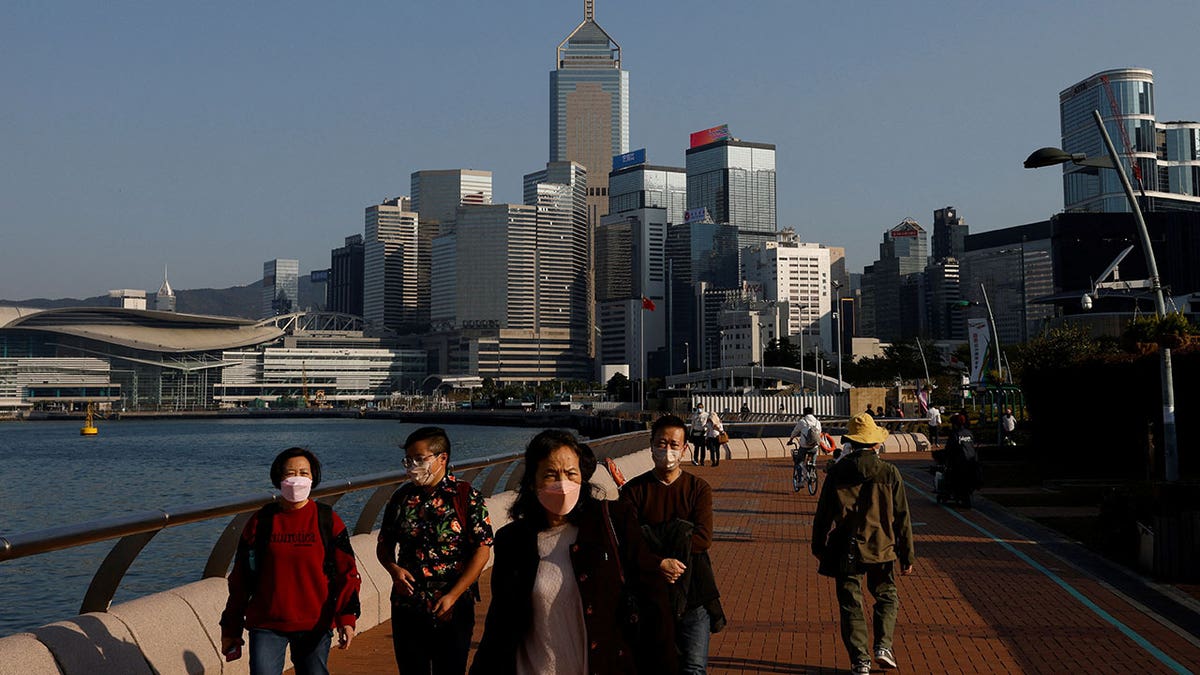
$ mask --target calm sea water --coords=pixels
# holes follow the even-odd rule
[[[402,470],[400,442],[419,425],[383,420],[148,420],[99,422],[100,435],[89,438],[78,435],[79,422],[0,423],[0,536],[154,509],[173,510],[195,504],[272,490],[267,472],[272,458],[283,449],[297,444],[312,449],[322,461],[325,480]],[[0,636],[74,616],[97,567],[115,542],[104,543],[0,563]],[[153,538],[129,570],[113,603],[199,580],[212,545],[229,518],[166,529]],[[536,429],[447,425],[455,460],[520,451]],[[366,497],[351,494],[339,501],[336,509],[352,525]]]

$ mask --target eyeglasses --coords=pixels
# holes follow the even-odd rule
[[[418,458],[406,457],[403,461],[404,466],[407,468],[412,468],[421,465],[425,465],[430,463],[438,456],[445,453],[436,453]]]

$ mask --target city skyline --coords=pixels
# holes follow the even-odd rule
[[[87,297],[115,288],[158,288],[164,263],[176,289],[240,285],[253,280],[264,259],[299,258],[302,274],[329,266],[329,251],[360,229],[363,206],[405,193],[412,171],[464,167],[494,172],[496,202],[521,203],[521,176],[543,165],[547,150],[547,77],[558,41],[580,21],[584,3],[543,1],[462,7],[367,5],[335,9],[301,2],[282,13],[271,7],[157,7],[71,3],[10,7],[0,38],[12,54],[0,68],[0,82],[11,95],[0,105],[6,160],[0,188],[0,298]],[[931,230],[933,210],[954,204],[975,233],[1038,221],[1062,210],[1061,182],[1049,173],[1022,171],[1020,161],[1032,148],[1059,143],[1057,95],[1066,86],[1108,68],[1142,67],[1154,70],[1159,119],[1200,119],[1200,74],[1185,66],[1200,8],[1161,3],[1130,7],[1113,2],[1079,11],[1024,2],[1014,7],[826,8],[814,11],[771,1],[743,8],[736,23],[711,19],[722,4],[668,2],[646,6],[599,0],[595,19],[619,40],[630,79],[630,148],[646,147],[653,163],[682,167],[688,133],[726,122],[735,137],[778,146],[779,227],[794,227],[802,239],[846,247],[849,270],[870,265],[882,233],[908,216]],[[1145,16],[1157,18],[1153,42],[1125,34]],[[1088,36],[1088,49],[1053,33],[1062,25]]]

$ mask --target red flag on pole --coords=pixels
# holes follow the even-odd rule
[[[643,310],[655,311],[655,305],[653,301],[644,295],[642,298],[642,306]]]

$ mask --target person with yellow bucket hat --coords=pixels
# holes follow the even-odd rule
[[[911,574],[915,558],[911,521],[903,480],[897,467],[879,458],[879,452],[889,433],[876,425],[872,415],[860,414],[849,420],[843,440],[848,444],[848,453],[833,465],[823,486],[813,524],[812,551],[820,560],[819,573],[836,579],[842,638],[856,673],[870,673],[872,657],[884,668],[896,668],[897,663],[892,651],[893,633],[897,615],[898,593],[894,578],[894,566],[898,561],[901,575]],[[875,639],[874,649],[870,651],[861,590],[862,575],[875,602],[873,617]]]

